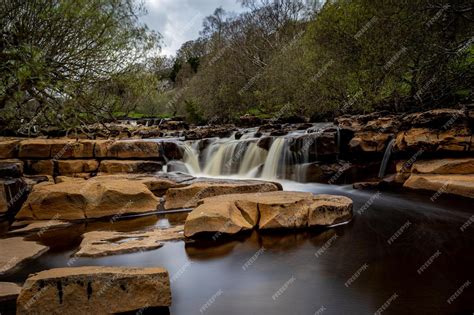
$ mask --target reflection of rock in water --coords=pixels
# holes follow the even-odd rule
[[[283,252],[291,249],[292,250],[300,246],[306,242],[308,238],[307,231],[276,231],[259,231],[259,236],[261,244],[265,249],[276,252]]]
[[[103,220],[97,221],[93,221],[87,224],[87,232],[99,230],[109,230],[121,232],[128,232],[150,228],[156,225],[158,220],[157,216],[153,215],[149,215],[137,217],[126,218],[125,216],[122,217],[118,216],[108,218]]]
[[[339,232],[338,234],[334,229],[328,229],[324,230],[322,229],[320,230],[315,230],[310,233],[309,238],[310,243],[314,245],[315,247],[320,248],[324,246],[328,242],[337,238],[341,236]]]
[[[232,252],[236,245],[241,244],[249,238],[249,233],[243,232],[236,235],[230,237],[223,234],[212,234],[208,237],[201,239],[196,240],[185,244],[185,249],[189,259],[202,260],[209,260],[218,258],[226,256]]]

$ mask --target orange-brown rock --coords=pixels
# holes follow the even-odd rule
[[[19,140],[0,139],[0,159],[8,159],[16,157],[18,149],[19,141]]]
[[[361,132],[356,132],[354,136],[349,143],[350,150],[354,152],[384,152],[389,138],[393,135],[392,134],[376,132],[372,131],[365,131]]]
[[[166,269],[157,267],[148,268],[113,267],[97,266],[87,266],[83,267],[59,268],[42,271],[29,276],[24,285],[17,300],[17,314],[108,314],[135,311],[142,308],[157,307],[166,307],[171,305],[171,295],[169,274]]]
[[[108,140],[106,141],[97,141],[95,148],[95,156],[102,158],[136,159],[156,159],[161,157],[161,151],[159,142],[152,141],[136,140],[121,140],[117,141],[113,140]]]
[[[77,173],[89,173],[98,171],[99,162],[95,160],[58,160],[57,162],[58,170],[59,174],[64,175],[72,174]]]
[[[191,237],[201,233],[220,233],[233,234],[256,227],[260,229],[300,228],[316,226],[328,226],[350,220],[352,216],[352,202],[348,197],[325,195],[314,195],[310,193],[281,191],[259,193],[222,195],[203,199],[200,204],[188,216],[185,223],[185,236]]]
[[[130,160],[105,160],[101,161],[99,170],[100,172],[112,174],[117,173],[154,173],[160,171],[162,168],[162,163],[157,161],[152,161]]]
[[[437,195],[446,194],[450,194],[462,196],[470,198],[474,198],[474,174],[465,175],[451,174],[447,175],[429,174],[412,174],[404,184],[404,187],[412,189],[433,191]]]
[[[26,160],[25,163],[25,173],[31,175],[51,175],[51,177],[54,173],[54,161],[49,159],[45,160]]]
[[[212,181],[196,182],[188,186],[168,189],[166,196],[165,208],[168,209],[182,208],[195,207],[201,199],[209,197],[227,194],[262,192],[275,191],[282,188],[276,184],[271,182],[247,180],[235,180],[233,181]]]
[[[41,255],[47,251],[49,247],[31,241],[27,241],[21,237],[14,237],[8,238],[0,239],[0,275],[11,271],[21,264],[28,260],[33,259]]]
[[[416,161],[413,165],[412,170],[413,173],[434,174],[474,174],[474,158],[444,158],[446,159],[424,160],[420,161]]]
[[[148,189],[146,185],[138,181],[124,180],[111,180],[105,181],[73,181],[50,185],[36,185],[21,209],[16,216],[17,219],[47,219],[72,220],[90,218],[94,218],[131,213],[142,213],[156,210],[160,200]]]

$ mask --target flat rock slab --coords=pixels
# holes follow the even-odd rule
[[[171,295],[169,275],[165,268],[139,268],[92,266],[84,267],[60,268],[43,271],[30,276],[26,281],[17,300],[17,314],[106,314],[132,311],[147,307],[166,307],[171,305]]]
[[[26,241],[21,237],[11,237],[13,238],[0,239],[0,274],[6,273],[12,270],[19,265],[29,259],[35,258],[41,255],[47,251],[49,247],[41,245],[36,242]]]
[[[162,241],[167,241],[180,239],[184,239],[184,226],[182,225],[166,229],[157,229],[141,232],[130,232],[126,233],[122,232],[106,231],[96,231],[85,233],[79,249],[75,256],[88,257],[96,257],[127,253],[139,251],[152,250],[160,247],[163,245]]]
[[[300,192],[275,191],[259,193],[223,195],[204,199],[199,204],[188,216],[185,223],[185,237],[191,237],[200,233],[219,233],[232,234],[255,228],[261,229],[300,228],[319,226],[328,226],[344,222],[352,218],[352,200],[344,196],[321,195],[314,195],[310,193]]]
[[[27,221],[30,222],[25,225],[27,226],[21,227],[21,228],[9,231],[8,234],[17,234],[35,232],[43,233],[50,229],[63,228],[72,225],[72,223],[70,222],[58,220],[43,220],[39,221]],[[21,223],[17,223],[15,225],[17,226]]]
[[[22,287],[17,284],[8,282],[0,282],[0,302],[8,301],[12,300],[16,300],[16,299],[20,292],[21,288]]]
[[[431,174],[474,174],[474,158],[448,158],[444,159],[428,160],[421,161],[417,161],[414,163],[411,171],[414,173]]]
[[[474,198],[474,174],[468,175],[462,175],[452,174],[446,175],[424,174],[412,174],[404,184],[404,187],[412,189],[433,191],[437,195],[446,194],[450,194],[462,196],[470,198]]]
[[[196,207],[201,199],[221,195],[230,194],[251,193],[275,191],[280,190],[282,187],[275,183],[263,181],[245,180],[236,180],[218,181],[197,179],[197,181],[185,187],[171,188],[166,192],[166,196],[165,209],[172,209]]]

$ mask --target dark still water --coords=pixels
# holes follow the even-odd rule
[[[346,195],[354,200],[354,221],[328,230],[273,233],[250,233],[229,239],[222,237],[215,241],[202,241],[191,243],[169,242],[163,247],[153,251],[97,258],[81,258],[71,261],[71,255],[81,240],[80,236],[85,230],[109,229],[132,231],[156,225],[174,225],[183,222],[186,214],[151,216],[119,221],[112,224],[96,222],[45,233],[40,241],[52,247],[50,251],[15,273],[0,279],[0,281],[24,281],[29,273],[56,267],[93,265],[140,266],[162,266],[170,270],[173,304],[168,312],[175,314],[372,314],[378,311],[382,314],[474,314],[474,224],[465,227],[474,213],[472,201],[441,197],[433,202],[430,194],[421,194],[356,191],[351,188],[325,185],[284,183],[285,190],[295,190]]]

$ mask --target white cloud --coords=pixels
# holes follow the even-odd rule
[[[207,16],[212,14],[215,8],[222,6],[222,8],[228,12],[242,12],[243,10],[238,2],[234,0],[145,0],[145,5],[148,12],[147,16],[142,17],[142,21],[148,25],[150,29],[157,31],[163,36],[163,40],[162,55],[174,55],[181,45],[186,41],[197,38],[202,27],[203,19]]]

